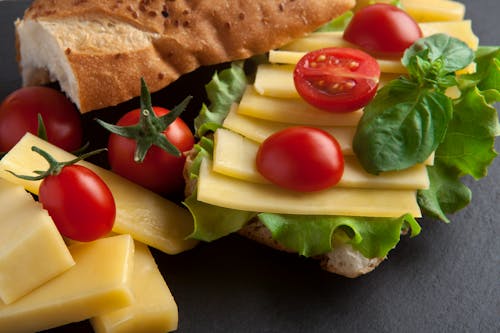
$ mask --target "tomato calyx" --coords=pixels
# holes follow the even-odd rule
[[[40,148],[35,146],[30,149],[43,157],[44,157],[49,164],[48,170],[37,170],[33,171],[39,176],[20,175],[13,172],[9,170],[5,170],[12,174],[16,177],[25,180],[31,181],[35,181],[42,180],[50,176],[58,175],[64,167],[68,166],[73,165],[87,158],[100,153],[107,150],[106,148],[98,149],[82,155],[72,160],[63,162],[59,162],[52,156],[47,152]]]
[[[179,157],[182,155],[179,149],[168,140],[163,133],[180,115],[186,108],[193,96],[186,97],[180,104],[175,107],[166,115],[158,117],[153,110],[150,93],[145,80],[141,77],[141,91],[140,104],[141,110],[139,122],[137,124],[129,126],[120,126],[107,123],[99,119],[95,119],[99,124],[112,133],[128,138],[133,139],[136,143],[136,149],[134,155],[134,161],[140,163],[144,161],[145,157],[151,146],[155,145],[172,155]]]

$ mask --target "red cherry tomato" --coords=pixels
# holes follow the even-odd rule
[[[344,31],[343,38],[347,41],[357,45],[369,53],[385,55],[398,56],[402,55],[404,51],[416,41],[422,37],[422,31],[414,19],[401,9],[393,5],[381,3],[377,3],[366,7],[358,11],[354,16]]]
[[[78,165],[70,165],[62,168],[60,174],[47,176],[41,183],[39,193],[39,200],[52,218],[60,233],[69,238],[79,241],[92,241],[108,234],[111,230],[114,223],[116,212],[115,202],[112,194],[108,187],[97,174],[85,167]]]
[[[148,151],[143,162],[139,163],[134,161],[134,153],[136,149],[136,141],[116,134],[111,133],[109,138],[108,145],[108,156],[111,168],[114,172],[140,185],[160,194],[172,194],[182,190],[184,186],[183,170],[185,161],[185,156],[178,157],[170,154],[158,147],[153,145]],[[170,142],[182,152],[186,152],[192,148],[194,144],[194,138],[192,133],[188,126],[179,118],[172,122],[163,133]],[[137,109],[126,113],[116,124],[120,126],[128,126],[138,124],[141,110]],[[170,111],[160,107],[154,107],[153,110],[159,118]]]
[[[82,144],[82,128],[80,115],[73,104],[60,92],[54,89],[46,87],[26,87],[15,91],[8,96],[6,98],[0,106],[0,151],[6,152],[12,148],[26,132],[30,132],[36,135],[38,131],[38,113],[42,116],[43,122],[46,128],[47,136],[48,141],[61,148],[68,151],[74,151],[80,148]]]
[[[276,133],[267,138],[260,146],[256,160],[257,170],[267,179],[277,185],[288,189],[305,192],[317,191],[325,189],[335,185],[340,181],[344,170],[344,158],[339,144],[336,139],[326,132],[316,128],[298,126],[300,127],[291,127]]]
[[[326,48],[307,53],[297,64],[294,71],[294,81],[296,89],[301,97],[311,105],[324,110],[334,112],[349,112],[354,111],[366,105],[376,93],[380,76],[380,69],[377,61],[365,52],[359,50],[347,48]]]

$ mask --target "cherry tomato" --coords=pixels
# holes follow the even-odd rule
[[[92,241],[108,234],[111,230],[114,223],[116,212],[115,202],[112,194],[108,187],[100,177],[89,169],[80,165],[70,165],[62,168],[61,172],[56,175],[50,175],[43,179],[39,192],[39,200],[52,218],[60,233],[69,238],[79,241]]]
[[[46,128],[47,136],[48,141],[61,148],[67,151],[74,151],[80,148],[82,144],[82,127],[80,114],[72,103],[60,92],[51,88],[38,86],[36,87],[26,87],[15,91],[8,96],[6,98],[0,106],[0,151],[6,152],[12,148],[26,132],[30,132],[36,135],[38,131],[38,113],[42,116],[43,122]]]
[[[401,9],[393,5],[381,3],[377,3],[366,7],[356,12],[349,24],[344,31],[343,38],[347,41],[357,45],[367,52],[375,54],[394,56],[401,56],[405,50],[423,36],[420,28],[413,18]]]
[[[111,133],[109,138],[108,145],[108,156],[112,171],[159,194],[173,194],[182,190],[184,186],[183,170],[185,161],[185,156],[178,157],[170,154],[155,145],[151,146],[148,151],[143,162],[139,163],[134,161],[134,153],[136,149],[136,141],[132,139]],[[194,144],[194,138],[192,132],[182,119],[178,118],[172,123],[171,123],[163,133],[170,142],[182,152],[186,152],[192,148]],[[126,113],[117,123],[118,126],[128,126],[138,124],[140,117],[140,108]],[[168,113],[169,110],[159,107],[154,107],[153,109],[156,115],[160,117]]]
[[[301,97],[311,105],[324,110],[334,112],[349,112],[354,111],[366,105],[376,93],[380,76],[380,69],[377,61],[365,52],[359,50],[347,48],[326,48],[307,53],[297,64],[294,71],[294,81],[296,89]]]
[[[344,158],[339,144],[335,138],[328,133],[316,128],[299,126],[285,129],[270,136],[261,144],[256,157],[256,165],[259,172],[267,179],[278,186],[297,191],[307,192],[323,190],[337,184],[343,175],[344,167]]]

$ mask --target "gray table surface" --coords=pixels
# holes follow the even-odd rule
[[[496,160],[490,170],[489,176],[479,182],[467,181],[473,192],[473,202],[469,207],[451,217],[453,222],[448,225],[429,219],[422,220],[423,231],[420,236],[411,240],[404,238],[383,264],[371,274],[354,280],[341,277],[321,271],[316,263],[296,256],[276,252],[237,236],[230,236],[211,244],[203,244],[191,251],[175,256],[153,252],[179,306],[179,332],[459,332],[500,332],[500,196],[500,160]],[[22,15],[28,1],[7,1],[0,2],[0,100],[21,85],[15,59],[12,21]],[[483,45],[500,45],[500,32],[497,19],[500,9],[500,0],[463,0],[467,7],[467,17],[473,19],[473,28]],[[190,87],[193,94],[201,93],[202,85],[193,85],[194,78],[207,80],[211,71],[202,71],[188,76],[167,90],[170,103],[175,103],[175,93]],[[49,332],[92,332],[87,321],[54,329]],[[97,130],[88,116],[86,129]],[[131,107],[127,103],[121,110]]]

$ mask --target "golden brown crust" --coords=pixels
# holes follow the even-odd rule
[[[354,0],[236,0],[232,1],[220,0],[107,0],[35,0],[25,14],[24,20],[51,21],[74,18],[82,20],[93,20],[106,17],[129,24],[151,35],[152,43],[148,47],[123,53],[95,54],[68,49],[66,54],[73,70],[80,89],[80,108],[82,112],[117,104],[138,95],[139,90],[138,83],[141,76],[145,77],[152,91],[156,91],[164,87],[185,73],[192,71],[200,66],[221,63],[244,58],[276,48],[311,31],[354,6]]]

